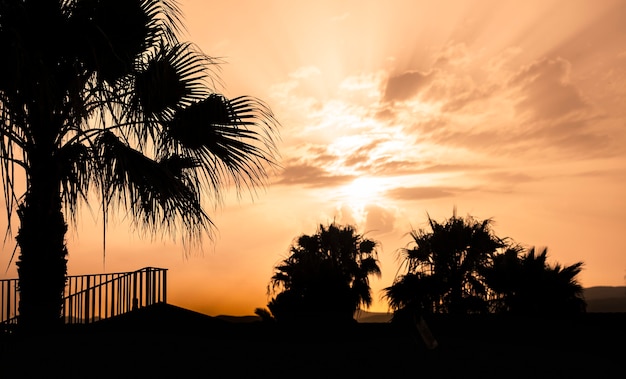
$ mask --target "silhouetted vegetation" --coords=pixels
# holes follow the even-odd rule
[[[568,314],[585,311],[585,304],[582,294],[582,287],[575,278],[581,272],[582,262],[564,268],[558,264],[551,266],[546,263],[547,250],[536,256],[532,247],[525,256],[518,256],[523,249],[509,239],[497,237],[491,227],[491,220],[477,220],[470,216],[458,217],[454,211],[453,216],[441,223],[429,218],[430,230],[421,229],[411,231],[412,242],[410,246],[399,250],[403,258],[405,273],[398,276],[392,285],[384,289],[384,295],[393,310],[395,318],[405,318],[404,314],[474,314],[503,313]]]
[[[277,266],[268,289],[271,294],[275,294],[267,306],[278,322],[318,321],[325,322],[333,321],[340,322],[353,321],[354,312],[362,305],[366,307],[371,305],[372,299],[369,279],[370,275],[381,275],[377,257],[377,243],[358,234],[352,226],[343,226],[332,223],[327,226],[320,225],[316,233],[312,235],[301,235],[290,248],[290,255]]]
[[[269,310],[265,308],[256,308],[254,312],[255,314],[261,318],[261,321],[266,322],[275,322],[275,320],[273,316]]]
[[[391,286],[384,289],[385,296],[393,309],[408,308],[420,313],[450,313],[454,314],[487,313],[489,308],[487,287],[480,273],[481,269],[487,265],[497,250],[506,246],[505,242],[493,234],[491,227],[491,220],[477,220],[469,216],[466,218],[458,217],[455,212],[453,216],[441,224],[429,217],[430,231],[422,229],[410,231],[412,246],[400,249],[406,273],[398,277]]]
[[[559,264],[551,265],[547,264],[547,248],[542,250],[540,254],[535,254],[535,248],[531,247],[525,255],[519,256],[520,248],[509,248],[505,253],[494,256],[490,266],[483,270],[485,281],[489,287],[496,295],[492,301],[495,312],[507,312],[517,314],[533,314],[538,315],[547,314],[558,315],[585,312],[586,305],[583,295],[583,288],[576,278],[581,271],[583,263],[579,262],[572,265],[563,267]]]
[[[213,198],[219,199],[223,183],[234,183],[238,190],[264,185],[268,167],[274,166],[276,122],[269,108],[257,99],[243,96],[230,100],[211,89],[214,61],[190,43],[178,41],[177,31],[182,29],[179,10],[174,0],[52,1],[0,1],[0,154],[5,204],[10,228],[13,214],[17,214],[20,223],[16,240],[20,251],[17,263],[20,287],[19,322],[22,328],[49,328],[62,322],[61,313],[67,267],[65,238],[68,218],[75,222],[82,202],[86,203],[95,188],[106,225],[110,208],[123,207],[141,232],[181,236],[185,247],[197,242],[214,227],[202,204],[205,190]],[[23,187],[15,174],[21,170],[25,173],[25,195],[14,192]]]

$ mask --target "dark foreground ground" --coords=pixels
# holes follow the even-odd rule
[[[159,305],[143,309],[134,314],[85,326],[70,328],[58,334],[25,338],[14,335],[0,335],[0,378],[316,378],[397,378],[626,378],[626,313],[591,313],[571,319],[535,319],[519,320],[491,317],[454,319],[444,318],[428,320],[430,328],[438,342],[438,347],[430,350],[425,347],[415,328],[387,323],[362,323],[341,327],[310,326],[301,328],[290,328],[258,322],[238,323],[207,316],[169,305]]]

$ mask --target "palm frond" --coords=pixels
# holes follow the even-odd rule
[[[76,225],[78,210],[77,206],[80,200],[88,201],[89,184],[91,183],[93,170],[90,150],[84,145],[77,143],[67,144],[60,148],[54,158],[60,167],[61,193],[62,200],[66,207],[68,215]]]
[[[205,99],[179,111],[171,121],[165,123],[165,139],[161,142],[168,147],[163,151],[182,151],[182,155],[192,157],[199,162],[199,169],[209,190],[219,198],[221,189],[224,184],[233,183],[238,191],[244,188],[252,190],[259,186],[263,186],[268,175],[268,169],[277,165],[276,161],[277,153],[275,137],[277,133],[278,124],[265,104],[256,99],[242,96],[231,101],[218,94],[213,94]]]
[[[208,67],[213,63],[210,58],[192,48],[190,43],[181,43],[170,47],[162,45],[157,51],[148,54],[145,59],[145,67],[141,68],[135,75],[134,84],[135,88],[134,95],[130,100],[128,109],[131,120],[144,115],[152,116],[159,120],[166,120],[172,118],[175,110],[184,108],[208,96],[208,89],[205,82],[208,74]]]
[[[133,220],[137,220],[143,228],[155,234],[161,227],[176,237],[177,226],[181,225],[188,233],[186,241],[190,242],[197,241],[204,232],[209,232],[213,224],[201,205],[199,190],[194,179],[185,173],[185,169],[194,164],[185,158],[169,157],[159,162],[153,160],[124,143],[114,134],[106,132],[96,141],[97,153],[101,176],[98,183],[103,190],[105,206],[109,207],[114,203],[119,203],[130,210]]]

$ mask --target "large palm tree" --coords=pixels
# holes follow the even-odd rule
[[[11,216],[16,213],[20,221],[17,235],[19,288],[20,292],[19,323],[26,328],[47,328],[60,323],[62,298],[66,277],[66,234],[68,220],[76,222],[80,204],[85,204],[94,194],[100,203],[106,225],[109,209],[124,208],[141,231],[169,233],[184,244],[198,242],[213,229],[202,194],[208,193],[210,202],[221,200],[223,186],[233,184],[237,190],[251,190],[265,184],[269,168],[275,164],[277,123],[268,107],[251,96],[228,99],[214,91],[212,84],[215,61],[189,43],[180,41],[178,35],[182,27],[180,10],[174,0],[0,0],[0,153],[5,199],[10,229]]]
[[[361,235],[351,226],[344,226],[333,223],[327,226],[320,225],[316,233],[312,235],[301,235],[290,249],[290,255],[276,266],[269,288],[276,296],[269,302],[268,307],[277,320],[295,320],[314,317],[330,320],[352,320],[354,313],[361,306],[370,307],[372,300],[369,278],[370,274],[380,276],[381,272],[378,264],[377,253],[378,243]]]

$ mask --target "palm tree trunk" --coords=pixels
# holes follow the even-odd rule
[[[48,331],[62,325],[62,306],[67,270],[65,237],[67,227],[62,210],[57,171],[53,160],[49,154],[47,159],[31,159],[30,185],[24,200],[20,205],[18,211],[20,226],[16,239],[21,252],[17,261],[20,297],[18,322],[20,329],[29,332]]]

